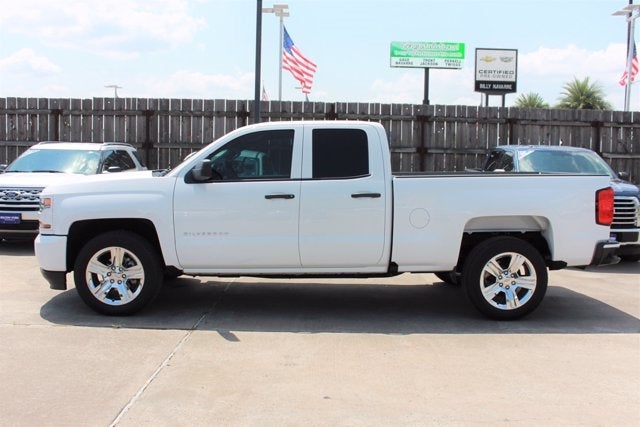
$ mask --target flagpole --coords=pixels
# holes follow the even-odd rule
[[[628,18],[629,22],[627,50],[628,50],[627,61],[627,79],[625,89],[625,102],[624,111],[629,111],[630,107],[631,88],[632,82],[632,60],[633,62],[634,24],[635,19],[632,15],[631,11]]]
[[[614,16],[625,16],[626,20],[628,24],[627,45],[626,81],[625,86],[624,111],[629,111],[630,107],[631,87],[632,74],[634,55],[634,27],[635,20],[640,14],[640,5],[634,5],[633,0],[629,0],[629,5],[613,13]]]
[[[279,46],[279,83],[278,102],[282,101],[282,76],[283,54],[283,40],[284,18],[284,14],[280,14],[280,23]],[[288,17],[288,12],[287,15]]]
[[[262,0],[257,0],[256,19],[256,37],[255,60],[255,71],[254,94],[254,110],[253,114],[254,118],[254,123],[260,123],[260,96],[261,52],[261,43],[262,21]]]
[[[283,55],[282,57],[283,43],[284,17],[289,17],[288,4],[275,4],[270,8],[262,8],[262,13],[273,13],[280,18],[280,27],[279,50],[279,81],[278,100],[281,101],[282,99],[282,75]]]

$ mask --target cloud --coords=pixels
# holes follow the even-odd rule
[[[618,81],[625,67],[626,45],[619,43],[613,43],[601,50],[590,50],[572,45],[562,48],[546,48],[542,47],[532,52],[520,55],[518,61],[519,79],[518,86],[521,92],[534,92],[542,94],[546,101],[553,105],[559,98],[564,85],[576,78],[581,79],[589,77],[591,81],[600,84],[608,100],[618,109],[622,109],[623,90],[621,90]]]
[[[423,80],[422,73],[417,70],[413,72],[404,72],[397,78],[393,80],[388,80],[378,79],[374,80],[371,86],[372,102],[391,103],[416,103],[423,86]]]
[[[547,48],[541,47],[533,52],[519,55],[518,62],[518,69],[539,76],[547,76],[600,75],[607,74],[624,68],[626,47],[622,44],[609,44],[605,50],[592,51],[572,45],[562,48]]]
[[[11,73],[15,74],[22,73],[42,75],[58,74],[61,72],[61,68],[44,56],[38,55],[31,49],[24,48],[5,58],[0,59],[0,70],[4,73]]]
[[[0,24],[5,31],[37,39],[44,45],[88,51],[108,58],[127,59],[138,56],[143,52],[154,51],[175,47],[193,40],[197,31],[205,27],[205,19],[190,15],[188,0],[116,0],[108,1],[66,0],[62,2],[54,2],[39,0],[23,0],[3,5],[3,12],[0,16]]]
[[[254,87],[254,74],[250,72],[239,72],[233,75],[217,74],[209,74],[184,70],[180,70],[165,78],[158,77],[147,80],[142,84],[142,94],[133,94],[133,96],[142,96],[166,98],[223,99],[252,99]]]
[[[479,105],[479,97],[474,97],[473,69],[467,69],[458,70],[445,70],[433,69],[429,71],[429,98],[430,104],[468,105]],[[376,79],[371,86],[371,94],[372,102],[391,103],[412,103],[419,104],[423,102],[424,94],[424,69],[408,69],[400,71],[399,77],[393,80]]]

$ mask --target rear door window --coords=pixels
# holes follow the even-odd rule
[[[314,129],[312,135],[312,154],[313,158],[312,167],[312,179],[331,179],[360,177],[369,175],[368,139],[365,131],[358,129]]]

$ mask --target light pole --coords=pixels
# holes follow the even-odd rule
[[[260,123],[260,92],[261,70],[261,43],[262,21],[262,0],[257,0],[256,5],[256,36],[255,59],[254,105],[253,118],[254,116],[254,123]]]
[[[628,23],[627,48],[627,57],[626,68],[627,78],[625,88],[625,100],[624,111],[629,111],[630,106],[631,86],[632,82],[631,81],[632,66],[634,47],[634,21],[640,16],[640,5],[630,4],[612,14],[615,16],[625,16]]]
[[[273,13],[280,18],[280,25],[279,48],[279,79],[278,100],[281,101],[282,99],[282,52],[283,46],[284,24],[284,17],[289,17],[288,4],[275,4],[270,8],[262,8],[262,13]]]
[[[114,98],[118,98],[118,89],[122,89],[122,87],[118,85],[114,84],[110,84],[112,85],[106,85],[103,87],[108,88],[113,88],[114,90]]]

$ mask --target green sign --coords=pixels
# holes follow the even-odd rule
[[[465,58],[465,44],[452,42],[391,42],[390,51],[390,67],[438,68],[461,69]]]

